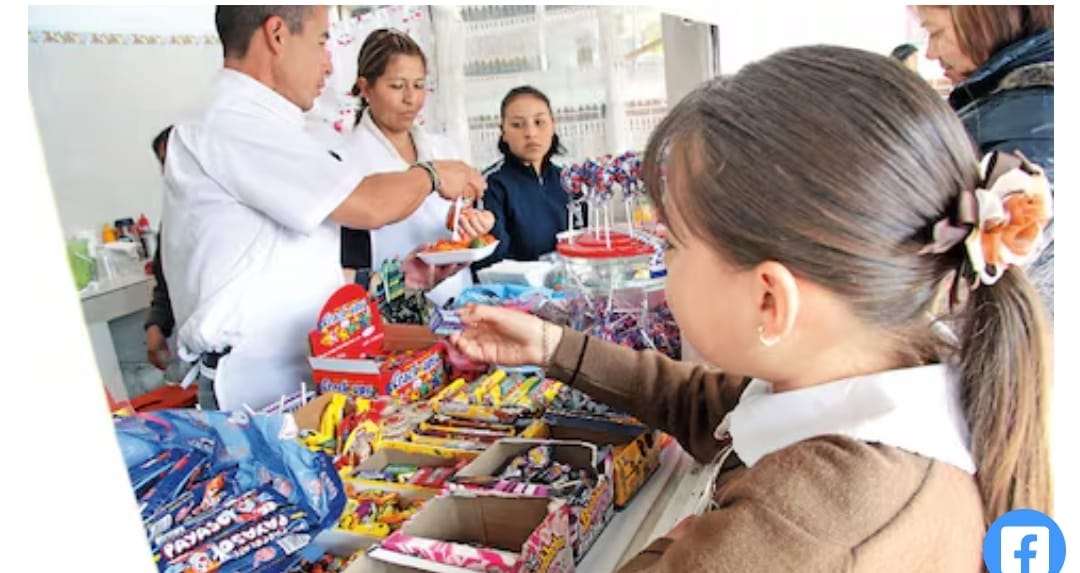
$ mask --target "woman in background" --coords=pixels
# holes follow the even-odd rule
[[[956,5],[952,6],[919,6],[918,13],[923,27],[929,35],[928,59],[937,60],[955,86],[949,96],[949,103],[960,116],[968,132],[982,153],[998,150],[1009,152],[1019,151],[1044,169],[1053,189],[1054,173],[1054,100],[1053,77],[1054,58],[1053,5],[1023,6]],[[1053,265],[1054,257],[1053,220],[1046,229],[1047,245],[1028,271],[1053,317]]]
[[[567,230],[567,205],[570,199],[560,182],[561,168],[552,162],[553,156],[564,151],[560,145],[549,99],[542,91],[530,86],[513,88],[504,98],[500,106],[501,136],[498,147],[504,158],[485,172],[488,188],[484,199],[485,205],[496,217],[491,233],[500,243],[491,256],[475,264],[473,270],[480,270],[502,260],[534,261],[555,249],[557,233]]]
[[[347,137],[346,148],[348,160],[359,162],[366,173],[402,171],[417,163],[463,158],[448,138],[428,133],[415,123],[426,99],[426,58],[418,44],[405,33],[390,29],[378,29],[367,37],[358,55],[358,73],[352,94],[361,97],[361,108],[354,131]],[[342,228],[342,259],[344,268],[376,272],[385,260],[405,257],[419,247],[449,236],[447,220],[453,204],[432,193],[408,218],[369,232]],[[466,237],[483,236],[493,227],[495,217],[490,212],[465,208],[459,222],[461,233]],[[463,289],[471,284],[471,276],[467,269],[463,269],[449,279],[458,283],[452,290]],[[359,273],[357,282],[368,283]]]

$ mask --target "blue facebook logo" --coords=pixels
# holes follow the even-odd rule
[[[1063,535],[1056,523],[1048,516],[1038,511],[1027,509],[1020,509],[1004,514],[992,524],[986,535],[984,542],[984,561],[990,573],[1059,573],[1062,569],[1065,557],[1065,543]]]

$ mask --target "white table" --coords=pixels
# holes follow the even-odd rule
[[[124,385],[121,370],[109,324],[113,320],[147,308],[150,304],[154,282],[153,277],[148,275],[133,275],[101,280],[80,292],[84,318],[103,382],[113,398],[118,400],[126,396],[127,392]]]

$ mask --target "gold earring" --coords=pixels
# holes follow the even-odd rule
[[[762,345],[766,347],[771,347],[776,345],[780,341],[780,337],[770,338],[766,338],[763,325],[758,327],[759,340]]]

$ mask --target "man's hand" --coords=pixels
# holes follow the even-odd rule
[[[436,161],[432,163],[439,177],[440,185],[438,192],[445,199],[453,201],[459,197],[470,201],[481,197],[486,189],[486,181],[478,170],[461,161]]]
[[[150,363],[160,370],[164,371],[168,363],[171,359],[171,354],[168,348],[167,339],[158,325],[150,325],[146,330],[146,335],[147,357]]]

